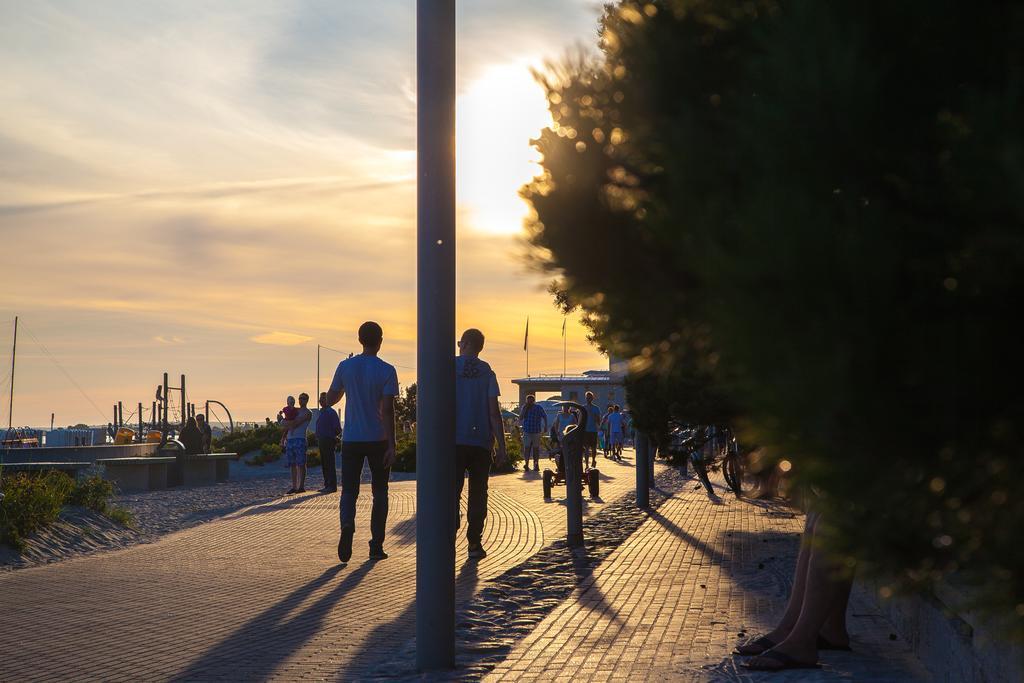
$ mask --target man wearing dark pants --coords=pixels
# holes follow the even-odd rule
[[[398,392],[397,374],[395,368],[378,357],[383,337],[381,326],[374,322],[366,322],[359,327],[358,336],[364,352],[340,362],[327,395],[325,409],[334,405],[346,394],[345,427],[342,444],[342,492],[340,502],[341,533],[337,550],[340,562],[348,562],[351,557],[355,523],[356,506],[364,460],[370,464],[372,497],[370,559],[387,559],[383,546],[388,508],[388,483],[391,467],[395,459],[395,422],[394,399]]]
[[[597,449],[597,438],[601,420],[601,412],[594,402],[596,398],[592,392],[587,391],[585,395],[586,399],[586,403],[587,419],[584,434],[583,450],[584,460],[586,466],[588,450],[589,451],[593,468],[597,465],[596,455]]]
[[[504,438],[504,431],[498,403],[499,390],[495,374],[487,363],[478,358],[484,344],[484,336],[478,329],[467,329],[459,342],[459,355],[455,358],[456,388],[456,492],[455,502],[457,518],[466,472],[469,476],[467,541],[469,557],[475,559],[484,558],[486,553],[482,546],[482,533],[487,511],[488,485],[492,445],[497,444],[496,464],[503,465],[507,460]]]
[[[316,426],[316,434],[321,460],[321,465],[323,473],[324,485],[320,492],[325,494],[337,492],[337,478],[335,458],[337,439],[341,432],[339,417],[335,410],[327,405],[327,392],[322,392],[319,397],[320,410]]]

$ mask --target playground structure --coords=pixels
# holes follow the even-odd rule
[[[144,403],[138,402],[135,411],[125,418],[123,402],[119,401],[113,405],[113,420],[107,428],[115,444],[120,445],[135,443],[159,443],[162,449],[183,428],[188,419],[197,416],[197,403],[189,402],[186,390],[186,375],[180,374],[180,386],[174,387],[169,385],[169,373],[165,372],[161,384],[156,387],[154,399],[151,403],[148,422],[145,418]],[[228,407],[220,400],[208,399],[204,402],[203,416],[206,422],[210,424],[211,413],[220,424],[227,424],[228,431],[234,433],[234,422]],[[226,423],[217,412],[218,407],[226,415]]]

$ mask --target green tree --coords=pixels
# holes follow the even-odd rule
[[[1008,629],[1024,638],[1024,552],[1016,533],[1024,514],[1024,464],[1020,443],[1024,412],[1018,381],[1023,367],[1016,341],[1017,301],[1024,300],[1024,18],[1021,2],[963,3],[950,0],[862,1],[627,0],[607,7],[601,24],[601,59],[569,58],[545,77],[554,125],[537,139],[545,172],[523,191],[537,212],[530,233],[540,265],[558,276],[559,303],[581,308],[598,344],[632,359],[630,384],[639,419],[657,426],[667,413],[697,421],[731,421],[745,438],[794,463],[798,480],[824,494],[815,503],[831,520],[833,551],[906,585],[922,585],[951,573],[976,583],[980,602],[1009,618]]]
[[[417,384],[414,382],[405,388],[404,393],[395,398],[395,414],[400,427],[405,422],[412,424],[416,422],[416,416],[417,406],[416,402],[417,394]]]

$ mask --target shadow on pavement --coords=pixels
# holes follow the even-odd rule
[[[340,564],[329,568],[318,577],[297,588],[281,600],[251,619],[233,633],[211,648],[172,680],[189,681],[222,678],[229,680],[264,680],[270,677],[278,666],[298,651],[306,642],[321,631],[324,619],[346,593],[360,583],[376,563],[368,560],[344,576],[340,582],[294,616],[288,616],[313,593],[330,583],[343,568]]]

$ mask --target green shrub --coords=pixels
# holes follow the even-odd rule
[[[523,193],[536,211],[529,227],[538,261],[561,280],[559,303],[582,306],[596,344],[630,361],[629,401],[643,429],[662,432],[668,415],[691,423],[733,423],[745,443],[762,445],[771,460],[787,458],[795,481],[822,493],[814,502],[831,532],[821,534],[840,563],[919,588],[950,575],[974,583],[979,607],[1010,621],[998,630],[1024,641],[1024,548],[1018,536],[1024,509],[1022,362],[1015,325],[1024,291],[1024,54],[1019,48],[1024,5],[1012,3],[751,0],[619,0],[602,16],[602,56],[594,63],[566,63],[547,80],[554,123],[538,137],[545,169]]]
[[[108,512],[108,503],[114,492],[114,487],[112,483],[97,475],[94,475],[74,483],[67,500],[67,504],[84,507],[102,514]]]
[[[516,470],[523,459],[522,452],[522,445],[520,440],[506,433],[505,438],[505,442],[508,459],[507,463],[502,467],[495,466],[492,471],[499,472],[510,472]]]
[[[134,522],[133,515],[125,508],[115,506],[110,508],[106,513],[107,517],[120,524],[127,527],[133,526]]]
[[[32,475],[25,473],[5,476],[2,481],[3,500],[0,504],[0,541],[17,549],[23,548],[27,537],[36,531],[53,523],[57,518],[74,485],[71,477],[59,472],[47,472],[40,475]]]
[[[403,435],[398,438],[396,445],[396,461],[392,468],[393,470],[401,472],[416,472],[416,454],[417,446],[414,433],[413,435]]]
[[[319,467],[321,463],[321,459],[319,449],[317,446],[312,448],[307,448],[306,453],[306,467]]]
[[[279,444],[283,434],[282,430],[277,424],[271,423],[247,430],[239,431],[213,439],[212,446],[213,452],[233,452],[244,455],[253,451],[262,449],[269,444]]]
[[[260,453],[244,461],[247,465],[254,466],[261,466],[269,462],[273,462],[279,460],[283,454],[283,450],[278,443],[263,444],[260,448]]]

